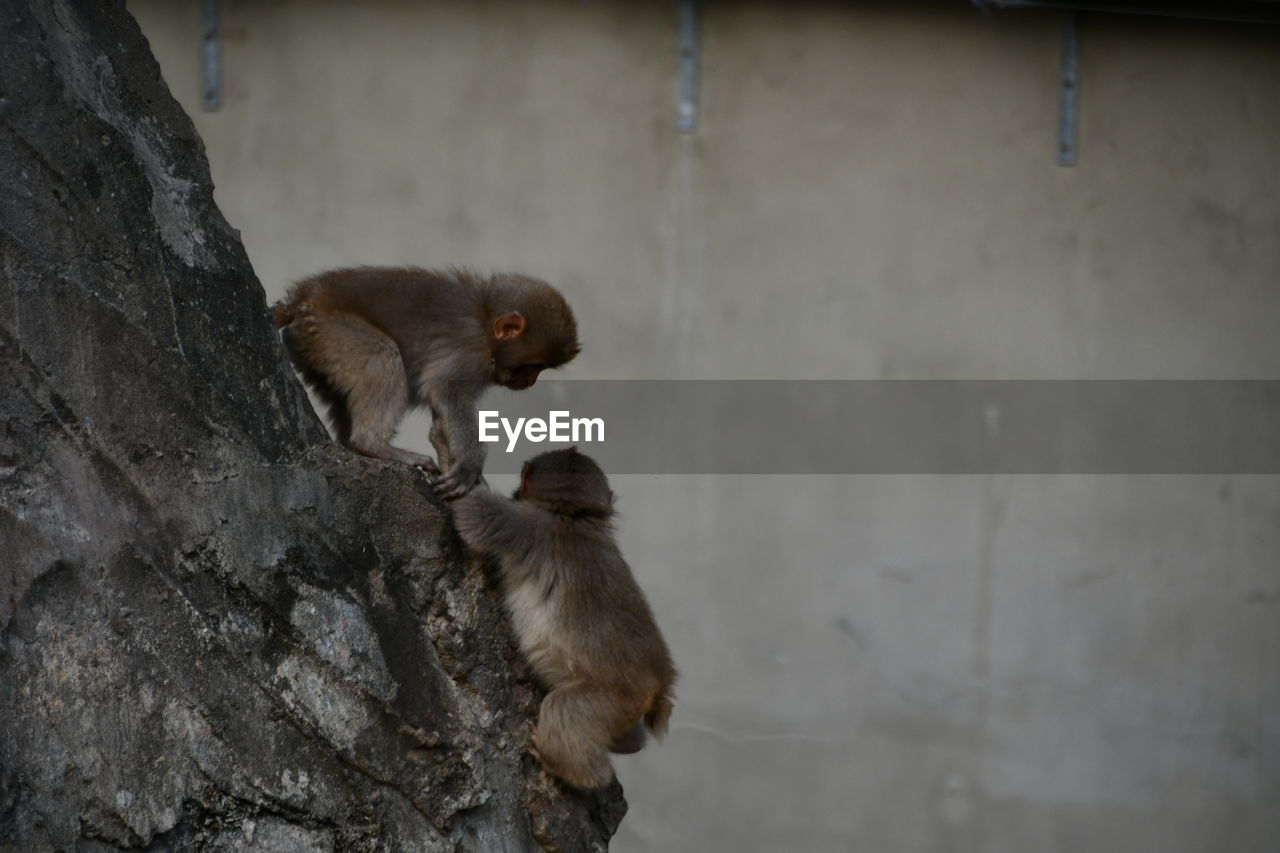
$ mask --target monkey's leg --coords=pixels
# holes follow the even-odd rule
[[[307,316],[296,345],[303,352],[310,369],[323,376],[336,402],[330,403],[333,409],[345,408],[345,412],[335,412],[334,421],[343,444],[364,455],[422,467],[432,471],[439,470],[430,457],[390,445],[390,441],[409,405],[408,387],[402,357],[394,341],[363,319],[349,314]]]
[[[542,762],[549,772],[580,788],[591,789],[603,787],[613,779],[614,774],[608,755],[608,746],[613,742],[618,731],[627,726],[627,717],[622,699],[604,688],[570,685],[552,690],[543,700],[534,734],[534,746]]]
[[[327,375],[314,368],[308,360],[308,354],[302,344],[308,339],[286,325],[280,329],[282,339],[293,365],[300,373],[305,381],[325,405],[334,430],[340,443],[349,447],[351,427],[345,396],[331,386]]]
[[[445,417],[432,407],[432,424],[429,435],[429,439],[436,454],[436,458],[441,471],[447,471],[453,463],[453,458],[449,446]]]

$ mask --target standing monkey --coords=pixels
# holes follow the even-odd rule
[[[659,737],[665,733],[673,702],[672,687],[677,674],[646,600],[614,542],[611,522],[614,496],[600,467],[588,457],[572,449],[543,453],[524,464],[519,489],[510,501],[481,488],[452,503],[457,530],[470,549],[500,558],[503,592],[519,645],[540,680],[551,690],[542,702],[534,737],[534,750],[548,771],[579,788],[604,787],[614,776],[608,752],[633,753],[645,745],[645,728]]]
[[[298,282],[273,309],[273,317],[300,372],[327,405],[340,442],[363,455],[424,467],[444,497],[462,496],[480,480],[484,457],[474,414],[479,397],[490,384],[520,390],[533,386],[541,370],[563,366],[579,352],[575,318],[561,294],[544,281],[516,274],[479,275],[465,270],[432,271],[416,268],[363,267],[330,271]],[[428,405],[434,418],[430,436],[437,460],[389,444],[406,410],[412,405]]]

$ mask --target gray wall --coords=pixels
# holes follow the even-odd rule
[[[1280,30],[1255,27],[1089,16],[1083,35],[1079,166],[1054,165],[1059,19],[1040,13],[977,14],[968,4],[711,4],[704,10],[702,125],[693,137],[675,132],[675,14],[669,3],[225,2],[225,106],[200,113],[196,2],[132,1],[167,78],[206,141],[222,210],[239,230],[271,299],[293,279],[332,265],[364,263],[468,264],[533,272],[561,286],[577,310],[586,350],[564,375],[576,378],[1280,378]],[[632,807],[614,845],[618,851],[1266,851],[1280,844],[1280,477],[1068,476],[619,477],[623,545],[651,599],[682,671],[677,711],[667,744],[616,762]],[[427,447],[422,418],[404,430],[404,444]]]

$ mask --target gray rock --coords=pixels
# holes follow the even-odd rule
[[[0,847],[15,850],[134,848],[232,850],[600,850],[626,811],[618,785],[593,796],[568,791],[543,776],[525,749],[540,695],[514,648],[486,567],[465,560],[447,513],[415,471],[355,457],[332,444],[288,365],[238,236],[216,209],[201,141],[167,89],[138,29],[118,0],[0,0],[0,451]]]

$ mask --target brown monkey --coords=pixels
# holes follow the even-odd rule
[[[645,743],[645,728],[659,737],[665,733],[673,701],[672,687],[677,674],[646,600],[614,542],[612,522],[614,496],[600,467],[574,449],[543,453],[524,464],[518,490],[510,501],[481,488],[452,503],[455,522],[463,541],[474,551],[499,557],[505,602],[521,649],[549,691],[542,703],[534,735],[534,750],[548,771],[579,788],[599,788],[614,778],[608,752],[636,753]]]
[[[579,352],[575,318],[561,294],[544,281],[516,274],[479,275],[465,270],[432,271],[416,268],[364,267],[334,270],[298,282],[273,309],[273,317],[299,370],[328,406],[340,442],[361,454],[425,467],[442,495],[456,498],[472,488],[480,478],[484,457],[476,422],[476,405],[482,392],[493,383],[517,390],[533,385],[541,370],[563,366]],[[408,406],[428,405],[434,418],[430,436],[437,460],[389,444]]]

